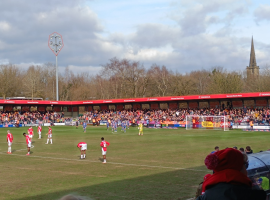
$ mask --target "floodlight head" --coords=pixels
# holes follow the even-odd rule
[[[62,37],[59,33],[55,32],[51,34],[50,33],[49,38],[48,45],[49,47],[53,52],[56,56],[58,55],[60,51],[64,46],[63,39]],[[60,48],[57,47],[60,46]]]

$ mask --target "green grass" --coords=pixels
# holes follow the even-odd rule
[[[203,176],[210,171],[204,167],[204,158],[216,146],[223,148],[235,146],[242,147],[250,145],[255,152],[269,149],[268,142],[269,132],[245,132],[237,130],[227,132],[208,130],[193,130],[187,131],[183,129],[174,130],[158,129],[144,129],[144,136],[137,136],[138,128],[131,128],[124,133],[118,130],[118,134],[113,134],[104,127],[87,127],[87,133],[83,133],[82,127],[53,127],[53,145],[45,145],[47,128],[43,126],[43,138],[38,141],[36,132],[37,128],[33,128],[35,132],[31,156],[26,156],[26,143],[22,133],[27,131],[27,128],[11,128],[14,138],[12,147],[13,155],[6,154],[7,149],[5,128],[0,129],[0,173],[1,177],[0,182],[0,199],[18,199],[22,200],[37,199],[42,199],[46,200],[57,199],[67,194],[74,194],[86,196],[92,199],[107,200],[116,200],[127,199],[142,200],[151,199],[155,200],[164,199],[181,200],[193,197],[197,186],[202,180]],[[100,142],[102,136],[110,143],[107,154],[107,164],[102,164]],[[79,159],[80,151],[75,145],[83,140],[88,143],[87,157],[84,161]]]

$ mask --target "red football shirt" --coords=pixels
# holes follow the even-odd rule
[[[13,137],[12,133],[8,133],[7,136],[7,140],[8,142],[12,142],[13,141]]]
[[[28,130],[28,134],[31,135],[33,135],[33,128],[29,128]]]
[[[81,148],[82,146],[82,144],[87,144],[85,142],[82,142],[78,143],[77,147]]]
[[[107,151],[107,146],[111,145],[110,144],[109,142],[105,141],[101,141],[100,146],[102,147],[103,151]]]
[[[32,142],[31,141],[31,140],[29,136],[27,134],[26,136],[26,142],[27,144]]]

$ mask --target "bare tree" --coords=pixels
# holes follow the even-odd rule
[[[197,91],[196,93],[199,94],[206,94],[207,90],[207,86],[208,87],[210,82],[211,82],[210,72],[206,70],[196,70],[198,71],[193,71],[190,73],[190,77],[192,78],[196,85]]]
[[[192,78],[190,76],[186,75],[185,76],[177,73],[171,77],[170,85],[171,91],[171,95],[181,96],[184,95],[189,95],[194,94],[194,93],[196,90],[196,84]]]
[[[25,92],[30,94],[33,101],[34,97],[41,97],[41,96],[43,92],[42,85],[43,87],[41,76],[42,78],[42,73],[41,66],[32,66],[34,65],[30,66],[26,72],[26,73],[23,78],[23,85],[25,89]]]
[[[21,86],[20,81],[21,75],[21,71],[16,66],[11,64],[6,64],[8,65],[0,65],[0,92],[2,95],[4,99],[8,96],[15,96],[15,95],[20,93]]]
[[[231,93],[237,93],[242,91],[243,87],[243,82],[241,74],[240,74],[236,72],[228,72],[219,67],[217,67],[213,69],[211,74],[210,75],[211,81],[208,87],[208,93],[212,94]]]
[[[269,65],[266,65],[265,67],[261,69],[260,75],[256,77],[257,76],[249,77],[245,76],[244,79],[245,86],[244,91],[245,92],[265,92],[269,91],[270,79],[270,69]]]
[[[170,73],[166,67],[164,66],[161,67],[155,64],[153,65],[152,65],[149,71],[150,71],[151,77],[151,81],[155,88],[156,87],[158,89],[154,91],[156,91],[158,96],[164,96],[167,94],[170,81],[171,74]]]
[[[145,74],[145,70],[143,66],[138,62],[132,62],[126,59],[120,60],[116,58],[112,58],[108,64],[104,65],[103,64],[103,69],[100,76],[104,78],[105,79],[109,80],[111,89],[114,91],[114,98],[131,97],[137,97],[138,93],[138,87],[139,81],[143,78]]]

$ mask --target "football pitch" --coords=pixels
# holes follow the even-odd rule
[[[217,145],[221,149],[234,146],[241,147],[251,146],[255,153],[269,148],[269,132],[245,132],[241,130],[223,131],[205,130],[165,129],[150,129],[144,128],[144,136],[138,136],[138,129],[132,127],[125,133],[121,132],[119,127],[117,133],[113,133],[102,126],[98,127],[88,126],[85,134],[81,126],[77,129],[71,126],[61,126],[52,128],[53,136],[53,144],[46,144],[46,137],[47,127],[43,127],[41,140],[38,139],[37,128],[34,127],[34,137],[32,141],[31,155],[27,156],[26,143],[22,133],[27,131],[28,127],[14,128],[9,129],[14,137],[11,155],[7,154],[7,147],[6,136],[7,128],[2,128],[0,138],[0,158],[1,176],[0,199],[12,199],[27,200],[31,199],[44,200],[58,199],[67,194],[73,194],[83,196],[96,200],[119,200],[123,199],[142,200],[183,200],[194,197],[196,189],[205,174],[211,173],[204,165],[204,159]],[[110,143],[107,152],[107,164],[102,164],[102,159],[100,143],[102,137]],[[76,145],[82,141],[88,143],[88,148],[85,160],[80,160],[80,152]]]

